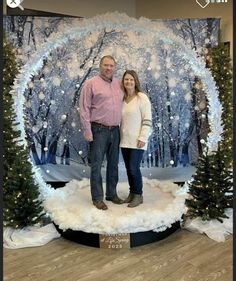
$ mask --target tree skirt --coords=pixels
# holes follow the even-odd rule
[[[185,223],[184,228],[192,232],[203,234],[204,233],[210,238],[218,242],[224,242],[227,236],[231,234],[233,234],[233,210],[234,209],[230,208],[225,210],[225,214],[229,217],[228,218],[224,218],[222,223],[215,219],[208,221],[202,221],[199,217],[192,220],[188,219]]]
[[[8,227],[4,228],[3,237],[3,245],[5,248],[14,249],[29,247],[33,247],[45,245],[46,244],[52,240],[60,237],[60,235],[57,231],[54,225],[52,223],[42,227],[38,226],[32,226],[26,227],[22,229],[15,229]]]

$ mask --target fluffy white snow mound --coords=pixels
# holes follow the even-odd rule
[[[155,179],[150,180],[145,178],[143,180],[143,189],[144,203],[134,208],[128,208],[126,204],[116,205],[109,201],[105,201],[108,207],[106,211],[96,209],[93,205],[91,199],[89,179],[84,179],[79,181],[75,180],[70,181],[65,187],[53,190],[44,202],[44,206],[54,222],[63,230],[69,229],[82,231],[92,233],[107,234],[130,233],[153,230],[156,231],[163,231],[173,223],[181,220],[181,217],[186,210],[185,204],[186,192],[179,192],[180,188],[175,184],[169,181],[159,181]],[[127,181],[118,184],[117,189],[118,195],[124,199],[128,195],[129,189]],[[105,193],[105,183],[104,185],[104,195]]]

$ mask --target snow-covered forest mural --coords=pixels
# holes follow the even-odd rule
[[[85,80],[96,74],[99,70],[99,62],[102,55],[110,54],[114,56],[117,62],[116,78],[121,78],[126,69],[133,69],[138,72],[143,91],[147,93],[152,103],[153,126],[147,150],[143,156],[142,167],[146,169],[195,166],[202,151],[203,139],[205,141],[209,132],[208,115],[208,100],[202,86],[202,81],[176,49],[161,40],[156,41],[150,34],[132,30],[125,30],[108,27],[76,37],[69,38],[66,44],[59,46],[51,51],[44,57],[42,66],[36,74],[31,76],[24,91],[25,102],[24,107],[26,137],[34,165],[42,167],[49,164],[60,165],[76,166],[82,169],[89,167],[89,158],[88,145],[84,140],[79,117],[79,106],[78,102],[81,89]],[[19,67],[23,67],[34,56],[46,50],[42,48],[43,44],[50,41],[52,37],[61,37],[65,29],[72,28],[83,23],[84,19],[79,18],[59,17],[9,16],[4,18],[4,25],[8,40],[13,43],[17,57]],[[208,18],[203,19],[157,20],[152,22],[157,24],[157,34],[160,23],[167,27],[188,46],[202,59],[207,56],[208,48],[217,44],[219,25],[219,19]],[[119,167],[123,168],[123,161],[121,157]],[[31,64],[32,68],[37,67]]]

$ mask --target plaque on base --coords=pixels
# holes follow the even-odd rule
[[[99,240],[100,248],[109,249],[125,249],[130,248],[130,234],[128,233],[122,233],[120,234],[99,234]]]

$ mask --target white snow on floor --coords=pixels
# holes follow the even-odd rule
[[[107,211],[99,210],[94,207],[91,200],[89,179],[84,179],[80,181],[74,180],[68,183],[65,187],[53,190],[43,203],[46,210],[50,215],[52,220],[63,230],[69,229],[83,231],[91,233],[108,234],[125,233],[129,233],[152,230],[162,231],[171,226],[175,222],[180,220],[186,209],[184,202],[187,195],[186,192],[179,192],[179,186],[169,181],[165,181],[151,180],[144,178],[144,187],[143,189],[144,203],[134,208],[128,208],[127,204],[117,205],[109,201],[105,201],[108,207]],[[128,194],[129,189],[128,182],[118,183],[117,190],[119,196],[124,199]]]

